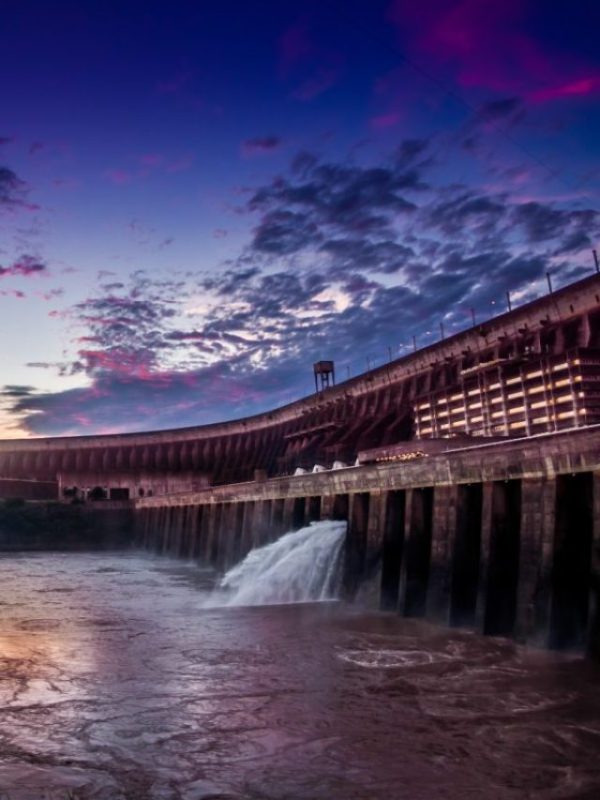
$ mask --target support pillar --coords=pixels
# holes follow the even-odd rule
[[[432,519],[431,544],[431,557],[426,602],[426,616],[430,619],[448,625],[450,617],[450,608],[452,565],[452,555],[454,550],[457,516],[458,485],[439,485],[434,488]]]
[[[346,541],[343,587],[345,598],[349,600],[354,599],[359,585],[365,573],[367,545],[369,510],[369,493],[358,493],[351,496],[351,514]]]
[[[548,646],[550,631],[550,617],[555,521],[556,479],[529,478],[523,480],[521,486],[521,528],[515,635],[518,640],[544,647]]]
[[[382,610],[394,611],[398,609],[400,574],[404,544],[405,522],[405,491],[388,491],[386,497],[386,504],[383,544],[380,606]]]

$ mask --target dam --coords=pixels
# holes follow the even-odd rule
[[[315,394],[251,418],[177,430],[113,435],[43,438],[0,442],[0,496],[81,504],[99,519],[128,519],[131,541],[152,552],[209,564],[222,572],[240,561],[252,550],[315,521],[346,521],[348,526],[343,567],[344,598],[367,597],[372,605],[404,616],[516,639],[537,646],[600,653],[600,625],[597,604],[600,574],[600,276],[595,274],[340,384],[317,385]]]

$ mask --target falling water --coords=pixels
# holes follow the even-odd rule
[[[209,601],[210,605],[249,606],[329,600],[335,598],[339,576],[339,564],[346,531],[346,522],[332,521],[314,522],[297,531],[287,533],[275,542],[251,551],[244,560],[227,572]]]

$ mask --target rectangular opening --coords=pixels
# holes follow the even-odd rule
[[[272,513],[272,538],[277,538],[283,533],[284,507],[285,499],[280,498],[275,500],[274,499]]]
[[[430,567],[433,511],[433,487],[413,489],[412,498],[409,534],[406,546],[406,591],[404,609],[405,616],[419,617],[425,615],[426,598]]]
[[[308,499],[308,522],[319,521],[321,514],[321,496],[313,496]]]
[[[130,492],[129,488],[123,487],[114,487],[109,489],[109,499],[112,500],[122,501],[123,500],[130,500]]]
[[[381,592],[380,606],[382,610],[394,610],[398,608],[400,573],[404,543],[405,511],[405,491],[391,491],[387,493],[383,542]]]
[[[292,529],[297,530],[303,527],[305,522],[306,498],[302,497],[294,499],[292,519]]]
[[[492,512],[486,601],[485,608],[484,634],[511,636],[515,626],[519,560],[521,503],[521,482],[516,480],[501,482],[494,482],[492,492]]]
[[[456,530],[452,568],[450,624],[457,626],[470,626],[474,624],[478,589],[481,541],[482,503],[483,493],[481,483],[458,486]]]
[[[550,646],[561,649],[582,647],[586,644],[589,607],[590,577],[593,534],[593,477],[591,472],[571,475],[559,475],[556,480],[556,506],[551,611]]]

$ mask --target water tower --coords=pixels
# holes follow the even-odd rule
[[[330,360],[322,360],[313,364],[315,383],[315,389],[317,393],[325,390],[331,386],[335,385],[335,373],[334,362]]]

